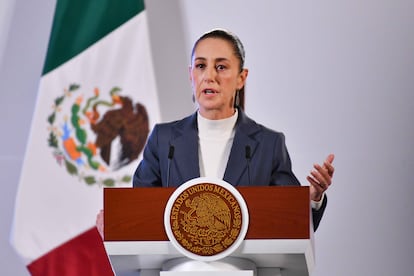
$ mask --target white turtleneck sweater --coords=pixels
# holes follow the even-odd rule
[[[198,112],[197,120],[198,124],[199,146],[199,158],[200,176],[205,177],[211,177],[223,179],[235,133],[235,126],[238,115],[237,108],[235,112],[230,118],[215,120],[210,120],[203,117]]]

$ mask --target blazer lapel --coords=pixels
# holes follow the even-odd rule
[[[192,114],[194,115],[188,117],[175,126],[173,130],[173,136],[170,142],[175,148],[174,153],[174,158],[176,174],[173,178],[174,182],[170,182],[174,185],[178,186],[189,180],[200,176],[199,166],[198,151],[198,136],[196,119],[197,113]]]
[[[247,167],[248,161],[246,154],[246,147],[250,147],[250,158],[252,158],[255,152],[258,142],[254,139],[254,135],[260,130],[256,123],[249,118],[239,109],[239,116],[238,120],[236,124],[236,130],[234,139],[229,158],[225,172],[224,176],[224,180],[230,183],[235,186],[242,184],[242,185],[246,185],[250,184],[247,178],[243,179],[243,183],[239,183],[242,181],[242,175],[247,171]]]
[[[198,149],[198,140],[197,113],[194,114],[179,122],[173,129],[173,134],[170,143],[175,148],[174,153],[174,171],[170,183],[175,186],[178,186],[189,180],[200,176]],[[236,130],[234,139],[229,158],[223,179],[235,186],[242,184],[246,185],[249,184],[247,178],[242,179],[242,175],[246,173],[248,161],[246,157],[246,146],[249,146],[251,151],[251,159],[254,155],[258,143],[254,137],[261,130],[256,123],[245,115],[243,111],[239,110],[239,117],[236,124]]]

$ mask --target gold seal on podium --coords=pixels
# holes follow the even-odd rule
[[[178,188],[173,194],[167,204],[164,220],[168,237],[178,250],[188,257],[200,260],[216,260],[224,257],[232,253],[242,242],[247,231],[248,217],[247,207],[239,192],[231,185],[221,180],[206,178],[197,178],[187,182]]]

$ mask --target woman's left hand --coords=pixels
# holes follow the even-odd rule
[[[310,184],[310,194],[311,200],[316,201],[321,201],[323,193],[327,190],[332,183],[332,179],[334,171],[334,167],[332,163],[334,159],[334,154],[329,154],[322,166],[318,164],[314,164],[314,169],[310,173],[310,175],[306,177]]]

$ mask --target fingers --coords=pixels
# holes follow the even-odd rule
[[[311,176],[307,176],[307,179],[310,184],[310,196],[312,200],[316,201],[320,201],[325,190],[325,189],[320,186],[319,183],[314,180]]]
[[[332,177],[335,169],[334,170],[334,166],[332,165],[334,158],[334,154],[330,154],[326,159],[323,165],[324,165],[324,166],[328,172],[329,176]]]
[[[96,219],[96,223],[104,221],[103,220],[103,210],[99,210],[101,211],[97,214]]]
[[[332,179],[335,169],[332,163],[334,159],[334,155],[330,154],[326,159],[323,164],[322,166],[318,164],[314,164],[314,170],[311,171],[310,174],[307,179],[318,190],[322,189],[322,191],[325,191],[332,183]]]
[[[335,155],[333,154],[329,154],[326,159],[325,162],[332,164],[335,157]]]
[[[324,192],[326,191],[331,183],[331,178],[329,175],[328,170],[324,168],[317,164],[314,165],[315,170],[311,171],[309,176],[307,176],[307,179],[310,184],[310,195],[312,200],[316,201],[320,201]]]
[[[335,169],[333,165],[334,155],[330,153],[327,157],[322,166],[318,164],[314,164],[314,168],[307,177],[308,182],[310,183],[311,188],[310,190],[312,199],[317,201],[321,198],[323,193],[327,190],[332,183],[332,179]]]
[[[314,164],[314,171],[313,169],[310,173],[316,183],[326,190],[328,188],[332,181],[331,175],[329,169],[327,169],[324,165],[323,167],[318,164]]]
[[[325,189],[324,188],[319,182],[312,177],[311,176],[307,176],[307,179],[312,187],[313,185],[314,187],[316,190],[316,191],[321,193],[324,192]]]
[[[97,216],[96,219],[96,226],[100,235],[101,235],[102,239],[104,238],[104,214],[103,210],[100,210],[100,211]]]
[[[324,170],[325,168],[327,172],[330,177],[332,177],[335,170],[334,166],[330,163],[326,163],[326,161],[323,166],[324,166]]]

